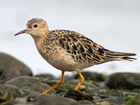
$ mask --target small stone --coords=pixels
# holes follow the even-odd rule
[[[103,101],[99,103],[101,104],[99,105],[112,105],[107,101]]]
[[[87,100],[82,100],[78,101],[81,105],[95,105],[93,103]]]
[[[79,88],[80,92],[81,91],[86,89],[86,86],[85,85],[81,85]],[[74,88],[76,88],[77,85],[70,85]]]
[[[86,89],[90,88],[94,88],[95,90],[99,91],[99,88],[93,84],[90,83],[86,81],[85,81],[81,84],[86,86]],[[65,83],[72,85],[79,85],[77,84],[81,81],[77,79],[73,79],[65,82]]]
[[[89,101],[93,100],[93,97],[89,95],[76,90],[70,90],[66,92],[64,96],[65,97],[72,98],[79,101],[80,100],[91,100]]]
[[[30,94],[26,96],[25,96],[28,100],[29,102],[33,100],[35,97],[39,97],[40,96],[45,94],[43,94],[38,92],[34,92]]]
[[[85,81],[81,84],[87,87],[84,89],[85,93],[87,93],[91,95],[92,95],[99,92],[99,87],[95,86],[95,85],[90,83],[86,81]],[[74,79],[72,80],[67,81],[64,83],[70,84],[72,87],[72,85],[77,86],[77,85],[79,82],[79,80]]]

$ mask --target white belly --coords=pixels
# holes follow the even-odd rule
[[[68,53],[63,50],[60,51],[60,50],[51,51],[46,53],[46,50],[41,49],[43,50],[38,49],[39,51],[39,52],[46,61],[54,67],[62,71],[78,71],[83,70],[83,69],[91,66],[95,64],[93,63],[82,63],[74,61],[74,59],[68,54],[70,53]]]

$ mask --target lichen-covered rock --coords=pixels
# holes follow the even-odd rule
[[[30,68],[25,65],[25,64],[13,57],[7,54],[0,52],[0,73],[1,75],[3,71],[8,70],[11,68],[17,68],[15,69],[19,70],[20,73],[24,76],[32,76],[32,72]]]
[[[106,79],[105,84],[108,88],[113,89],[126,89],[131,90],[136,88],[140,88],[140,74],[136,73],[116,73],[109,75]]]
[[[128,105],[140,105],[140,95],[136,95],[138,96],[131,97],[131,99],[125,104]]]

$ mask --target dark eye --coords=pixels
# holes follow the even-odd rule
[[[35,23],[34,28],[37,28],[39,26],[36,24]]]

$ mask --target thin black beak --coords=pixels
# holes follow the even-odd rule
[[[16,36],[20,34],[26,33],[26,29],[24,30],[23,30],[15,34],[14,36]]]

